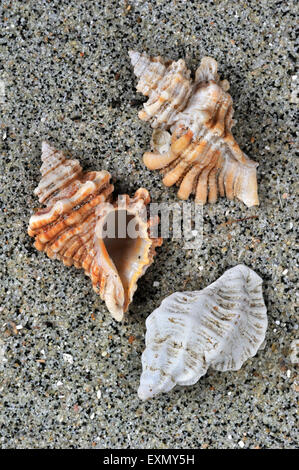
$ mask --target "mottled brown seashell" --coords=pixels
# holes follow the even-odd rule
[[[154,130],[152,141],[152,152],[144,153],[144,163],[151,170],[160,169],[164,175],[163,182],[166,186],[179,185],[178,197],[185,200],[194,192],[196,203],[216,202],[218,196],[225,196],[229,199],[238,198],[248,206],[259,205],[257,190],[256,169],[258,164],[248,158],[239,147],[231,132],[233,124],[233,113],[232,98],[227,92],[229,84],[226,80],[220,81],[217,72],[217,61],[205,56],[196,72],[194,81],[190,79],[190,73],[182,59],[178,61],[166,61],[159,57],[149,57],[144,53],[129,51],[135,74],[138,78],[137,90],[149,98],[139,116],[141,120],[149,121]]]
[[[110,184],[111,175],[106,171],[83,172],[78,160],[67,159],[65,152],[59,151],[43,141],[42,148],[42,178],[35,192],[39,199],[46,207],[38,210],[30,219],[28,234],[35,238],[35,246],[38,250],[43,251],[51,258],[59,259],[66,265],[84,269],[86,275],[90,277],[94,289],[106,303],[108,309],[114,318],[120,321],[127,310],[137,286],[137,281],[153,261],[156,247],[162,244],[162,238],[150,238],[150,225],[157,224],[159,220],[147,220],[146,207],[150,200],[148,191],[141,187],[131,199],[128,195],[120,196],[120,204],[112,200],[113,185]],[[110,225],[115,223],[122,214],[126,234],[120,236],[118,231],[113,231],[113,237],[109,236]],[[128,222],[138,224],[138,237],[131,239],[126,233]],[[106,230],[102,230],[105,224]]]

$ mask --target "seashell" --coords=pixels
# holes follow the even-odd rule
[[[217,62],[208,56],[203,58],[193,80],[190,77],[190,73],[182,59],[176,61],[166,61],[160,57],[150,57],[143,53],[131,51],[129,53],[135,74],[138,78],[137,91],[149,97],[139,115],[140,119],[148,121],[155,130],[152,140],[152,152],[146,152],[143,158],[145,165],[151,170],[160,169],[164,176],[163,182],[166,186],[179,185],[178,197],[185,200],[194,192],[196,203],[216,202],[218,196],[225,196],[230,200],[237,197],[248,206],[259,205],[257,190],[256,169],[258,164],[248,158],[239,147],[231,132],[233,124],[233,105],[231,96],[227,92],[229,85],[227,80],[220,81],[217,71]]]
[[[149,192],[143,188],[138,189],[132,199],[126,195],[120,197],[121,203],[119,207],[116,201],[112,201],[113,186],[110,182],[111,175],[106,171],[83,172],[78,160],[67,159],[64,152],[57,150],[44,141],[42,147],[42,178],[35,192],[39,199],[47,207],[39,209],[29,220],[28,234],[35,238],[35,247],[52,258],[61,260],[65,265],[84,269],[86,275],[90,277],[94,289],[106,303],[108,309],[114,318],[120,321],[127,310],[137,286],[137,282],[154,259],[156,247],[162,244],[162,238],[151,238],[149,234],[151,226],[158,223],[158,219],[147,220],[146,207],[150,200]],[[120,213],[122,217],[121,222],[126,227],[120,227],[124,233],[120,234],[114,230],[111,237],[111,228]],[[126,230],[128,222],[137,224],[139,229],[134,239],[130,237]]]
[[[247,359],[254,356],[263,343],[267,326],[267,315],[262,293],[262,280],[254,271],[243,265],[239,265],[228,270],[215,282],[201,291],[187,292],[177,292],[164,299],[159,307],[149,315],[146,321],[146,348],[142,355],[142,372],[138,394],[142,400],[148,399],[159,393],[171,390],[176,384],[183,385],[193,385],[206,373],[209,367],[219,371],[238,370]]]

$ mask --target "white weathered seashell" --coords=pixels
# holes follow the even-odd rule
[[[217,61],[207,56],[203,58],[196,72],[194,81],[190,77],[190,72],[182,59],[176,61],[167,61],[160,57],[151,57],[131,50],[129,53],[135,74],[138,78],[137,91],[148,97],[148,101],[143,106],[143,110],[139,112],[140,119],[149,122],[154,129],[158,128],[163,131],[163,138],[170,142],[169,148],[155,144],[155,136],[152,140],[152,152],[145,152],[143,159],[146,166],[151,170],[161,169],[165,186],[179,185],[178,197],[185,200],[194,192],[196,203],[215,202],[219,196],[225,196],[229,199],[238,198],[248,206],[258,205],[256,171],[257,163],[249,159],[242,151],[232,135],[231,129],[234,123],[232,98],[227,92],[229,85],[227,80],[220,81],[217,71]],[[171,134],[167,137],[168,129]]]
[[[262,280],[254,271],[243,265],[239,265],[228,270],[215,282],[201,291],[187,292],[177,292],[164,299],[159,307],[149,315],[146,321],[146,348],[142,355],[142,372],[138,394],[140,398],[144,400],[150,398],[159,393],[171,390],[176,384],[183,385],[193,385],[206,373],[209,367],[219,371],[238,370],[247,359],[255,355],[263,343],[267,326],[267,315],[262,293]]]

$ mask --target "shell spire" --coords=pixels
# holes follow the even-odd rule
[[[167,61],[160,57],[150,57],[146,55],[148,54],[131,51],[129,53],[135,73],[139,80],[137,86],[137,91],[148,97],[148,101],[144,104],[144,108],[139,114],[140,119],[150,122],[151,126],[154,128],[168,129],[174,122],[178,112],[184,109],[189,98],[192,92],[192,83],[190,77],[190,72],[187,68],[185,62],[181,59],[177,61]]]
[[[130,52],[134,72],[138,78],[137,91],[149,97],[139,115],[140,119],[149,121],[154,130],[152,141],[152,151],[144,154],[144,163],[151,170],[161,169],[165,186],[179,185],[178,197],[186,201],[191,194],[195,194],[195,201],[202,204],[216,202],[219,196],[230,199],[239,198],[248,206],[258,205],[256,170],[257,164],[246,156],[239,147],[231,132],[233,124],[233,105],[231,96],[227,92],[229,85],[227,80],[220,81],[217,69],[217,62],[208,56],[203,58],[195,74],[195,79],[191,81],[190,72],[182,58],[178,61],[166,61],[160,57],[152,58],[137,52]],[[164,146],[167,140],[169,146]],[[158,142],[164,142],[163,147]]]
[[[146,321],[146,348],[142,355],[142,372],[138,394],[140,398],[144,400],[152,397],[162,392],[169,392],[176,384],[183,385],[193,385],[206,373],[209,367],[219,371],[238,370],[247,359],[254,356],[263,343],[267,326],[267,316],[262,291],[262,280],[254,271],[243,265],[239,265],[228,270],[216,281],[201,291],[187,292],[177,292],[164,299],[159,307],[149,315]]]
[[[127,222],[133,219],[141,226],[142,237],[131,240],[126,235],[119,238],[117,233],[114,237],[115,247],[109,235],[109,224],[115,222],[109,215],[118,213],[117,203],[112,201],[113,186],[110,182],[111,175],[106,171],[98,171],[84,172],[77,160],[68,159],[65,152],[57,150],[46,142],[42,143],[42,178],[35,192],[39,199],[47,207],[39,209],[29,220],[28,234],[35,238],[35,246],[38,250],[43,251],[51,258],[58,259],[66,265],[84,269],[86,275],[90,277],[94,289],[106,303],[108,309],[114,318],[121,320],[128,308],[137,287],[138,280],[153,261],[156,247],[162,245],[162,239],[149,237],[149,228],[153,221],[147,220],[146,211],[143,220],[141,214],[150,199],[148,191],[141,187],[132,199],[124,194],[122,210],[126,215],[124,221],[126,229]],[[102,236],[99,226],[105,222],[108,232]],[[110,247],[105,246],[110,242]]]

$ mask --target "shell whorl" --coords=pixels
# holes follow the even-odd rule
[[[187,292],[177,292],[164,299],[161,304],[146,320],[146,347],[142,357],[142,372],[138,394],[141,399],[148,399],[159,393],[171,390],[176,384],[183,385],[193,385],[206,373],[209,367],[219,371],[238,370],[247,359],[254,356],[263,343],[267,326],[267,316],[262,291],[262,280],[255,272],[243,265],[239,265],[227,271],[215,282],[201,291]]]
[[[140,119],[150,122],[151,126],[155,128],[159,127],[167,130],[174,122],[178,113],[183,110],[192,92],[192,82],[190,78],[190,72],[187,68],[185,62],[181,59],[177,61],[166,61],[160,57],[150,57],[143,53],[141,54],[131,50],[129,53],[134,69],[134,73],[139,79],[137,86],[137,91],[148,97],[148,101],[144,104],[144,108],[139,114]]]
[[[110,184],[110,174],[106,171],[98,171],[84,172],[77,160],[68,159],[65,153],[55,149],[45,141],[42,145],[42,178],[35,192],[39,199],[47,207],[39,209],[29,220],[28,234],[35,238],[35,246],[38,250],[43,251],[51,258],[58,259],[66,265],[84,269],[86,275],[90,277],[94,289],[106,303],[108,309],[115,319],[121,320],[131,301],[137,286],[137,282],[154,259],[156,247],[162,245],[162,238],[150,238],[150,226],[159,222],[140,218],[150,200],[148,191],[141,187],[132,198],[126,195],[122,196],[123,200],[122,209],[125,213],[136,218],[143,229],[142,238],[132,242],[129,250],[120,248],[117,257],[113,250],[109,251],[101,237],[97,228],[103,220],[118,209],[117,202],[112,202],[113,185]],[[122,266],[122,261],[128,268],[123,272],[118,266]],[[126,256],[132,258],[122,260]]]
[[[28,234],[35,238],[35,246],[38,250],[43,251],[51,258],[59,259],[67,266],[74,265],[79,268],[83,267],[87,275],[91,276],[93,284],[97,285],[97,279],[92,278],[91,263],[87,262],[89,251],[93,244],[93,232],[96,221],[96,207],[100,204],[109,200],[114,188],[110,183],[110,174],[106,171],[84,173],[78,161],[67,158],[65,152],[57,150],[46,142],[42,143],[42,159],[43,163],[41,168],[42,178],[35,192],[40,202],[46,204],[45,208],[38,209],[36,213],[30,218],[28,230]]]
[[[195,194],[195,201],[202,204],[209,202],[213,203],[220,197],[225,196],[229,199],[238,198],[248,206],[258,205],[256,170],[257,164],[248,158],[242,151],[235,140],[231,132],[233,124],[233,111],[232,98],[227,92],[229,84],[226,80],[220,81],[217,71],[217,63],[214,59],[207,57],[203,58],[196,72],[194,82],[190,78],[190,73],[187,69],[184,62],[184,76],[188,78],[188,93],[184,94],[184,99],[178,94],[173,80],[168,80],[167,97],[167,110],[172,109],[171,113],[164,113],[164,109],[160,105],[164,98],[164,82],[172,66],[180,62],[171,62],[167,69],[162,58],[150,59],[146,54],[130,53],[136,64],[139,81],[136,90],[151,98],[144,105],[144,110],[138,114],[141,119],[149,121],[154,129],[152,151],[144,154],[144,163],[151,170],[160,169],[164,176],[163,182],[166,186],[179,185],[178,198],[187,199],[191,194]],[[165,69],[163,73],[156,74],[151,62],[158,59]],[[162,147],[154,143],[160,140],[165,141]],[[160,132],[165,137],[158,139],[155,134]],[[151,95],[145,93],[145,90],[151,90]],[[165,136],[170,129],[171,137]],[[164,144],[169,141],[168,147]]]

